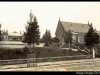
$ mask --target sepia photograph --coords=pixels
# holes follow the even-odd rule
[[[62,71],[66,72],[70,71],[100,71],[100,2],[69,2],[65,1],[67,2],[0,2],[0,71],[51,71]],[[81,73],[77,72],[77,75]]]

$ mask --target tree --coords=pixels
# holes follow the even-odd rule
[[[2,35],[0,30],[0,41],[2,41]]]
[[[54,49],[56,49],[58,46],[59,41],[60,42],[59,38],[55,37],[54,37],[51,39],[51,43]]]
[[[42,38],[42,41],[46,43],[48,45],[49,45],[52,37],[51,36],[50,30],[48,30],[46,29],[45,33]]]
[[[27,39],[26,32],[23,33],[23,37],[22,41],[23,43],[27,43],[28,40]],[[26,40],[27,40],[27,41],[26,42]]]
[[[60,42],[59,38],[55,37],[54,36],[51,40],[51,42],[55,43],[59,43]]]
[[[36,43],[39,39],[40,37],[39,26],[35,15],[34,18],[34,22],[33,20],[33,16],[31,11],[30,14],[30,21],[26,23],[29,25],[26,25],[26,32],[24,34],[24,42],[30,45],[33,43],[33,47],[34,47],[34,43]]]
[[[1,31],[2,33],[1,28],[1,23],[0,25],[0,41],[2,41],[2,36]]]
[[[69,49],[70,47],[70,46],[72,43],[72,31],[70,30],[68,31],[66,31],[64,35],[64,39],[65,43],[69,45]]]
[[[94,31],[92,23],[91,24],[90,26],[89,24],[90,29],[89,27],[88,34],[87,32],[84,39],[85,41],[85,46],[89,47],[90,49],[90,51],[91,49],[93,54],[95,57],[94,48],[95,44],[99,44],[99,35]]]

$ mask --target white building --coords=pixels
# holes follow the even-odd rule
[[[20,32],[21,33],[16,32],[12,32],[4,31],[2,33],[2,40],[7,41],[22,41],[22,37],[24,35]]]

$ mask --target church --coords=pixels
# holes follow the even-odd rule
[[[88,24],[79,23],[71,22],[62,21],[59,19],[56,30],[55,34],[58,39],[59,37],[60,43],[58,44],[61,44],[63,46],[65,44],[64,39],[65,32],[71,30],[72,32],[72,43],[75,43],[84,44],[84,35],[88,32],[89,28],[89,21]],[[91,22],[91,24],[92,24],[92,23]]]

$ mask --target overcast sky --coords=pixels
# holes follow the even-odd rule
[[[52,36],[55,36],[55,32],[59,18],[60,16],[60,20],[65,21],[71,22],[84,23],[88,23],[88,21],[93,24],[94,28],[95,26],[97,30],[100,30],[100,2],[0,2],[0,22],[2,25],[2,30],[7,30],[11,32],[15,31],[19,32],[25,30],[25,24],[27,24],[27,20],[29,20],[29,14],[31,9],[33,13],[37,18],[38,22],[40,28],[41,36],[44,34],[46,29],[50,29]]]

